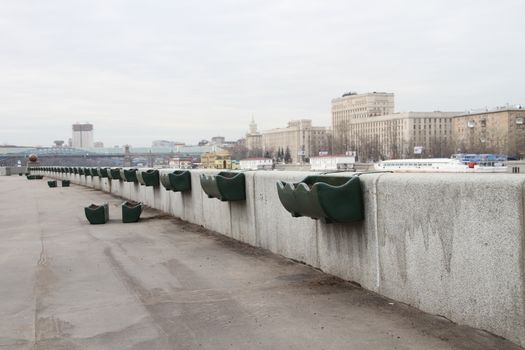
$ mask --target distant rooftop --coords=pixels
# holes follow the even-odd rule
[[[508,104],[504,106],[488,107],[484,108],[472,109],[460,115],[471,115],[489,113],[508,111],[517,111],[515,110],[521,111],[525,110],[525,106],[521,104],[511,105],[512,104]]]

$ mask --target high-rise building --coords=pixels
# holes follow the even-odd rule
[[[252,156],[255,155],[261,156],[263,154],[257,154],[258,152],[262,152],[262,137],[261,133],[259,133],[257,129],[257,125],[252,117],[251,123],[249,125],[249,130],[245,137],[245,143],[247,148]]]
[[[262,131],[262,147],[264,152],[275,153],[280,149],[284,150],[289,149],[293,164],[297,163],[304,159],[315,155],[319,155],[319,152],[324,152],[328,150],[328,131],[326,127],[320,127],[312,126],[312,121],[308,119],[289,121],[287,128],[280,128]]]
[[[356,120],[390,114],[394,113],[394,93],[374,92],[359,94],[354,92],[344,93],[341,97],[335,98],[331,101],[332,124],[334,141],[335,145],[340,145],[344,143],[348,143],[349,132],[351,123]],[[337,152],[349,151],[347,149],[338,149]]]
[[[93,148],[93,125],[88,123],[81,124],[77,123],[72,125],[72,147],[77,148]]]
[[[502,154],[521,159],[525,158],[525,109],[520,105],[516,106],[505,106],[489,110],[477,111],[473,111],[456,116],[452,121],[452,132],[454,151],[460,153],[495,153]]]

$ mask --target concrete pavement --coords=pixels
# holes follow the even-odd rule
[[[405,305],[394,302],[306,266],[263,250],[251,247],[152,210],[146,210],[142,221],[136,224],[121,224],[120,219],[120,199],[95,190],[79,186],[48,188],[45,181],[29,181],[21,177],[0,177],[0,349],[302,349],[522,349],[512,343],[479,330],[456,325],[443,318],[426,314]],[[111,221],[105,225],[88,225],[82,209],[87,204],[109,202]]]

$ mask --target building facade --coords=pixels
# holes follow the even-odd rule
[[[203,168],[218,169],[232,169],[232,162],[230,154],[225,151],[220,152],[212,153],[205,153],[201,155],[201,162]]]
[[[289,122],[287,127],[268,130],[261,132],[262,136],[262,147],[264,154],[269,153],[274,156],[279,149],[286,150],[288,147],[292,159],[292,163],[300,163],[311,156],[320,154],[318,153],[328,151],[328,132],[326,127],[320,127],[312,126],[312,121],[308,119],[302,119]]]
[[[91,148],[94,146],[93,141],[93,125],[88,123],[82,124],[77,123],[72,125],[72,147],[77,148]]]
[[[455,152],[460,153],[494,153],[501,154],[520,159],[525,158],[525,109],[519,105],[517,106],[510,106],[500,107],[493,110],[478,112],[473,112],[459,115],[454,118],[452,122],[452,135]]]
[[[334,98],[331,103],[332,124],[335,150],[336,153],[343,153],[350,150],[344,148],[344,144],[348,145],[348,141],[351,123],[356,120],[384,115],[388,115],[394,113],[394,93],[375,92],[360,94],[353,92],[342,94],[342,97]]]
[[[257,131],[257,125],[252,117],[251,123],[249,125],[249,130],[245,137],[245,145],[249,152],[250,156],[262,156],[262,134]]]
[[[355,150],[360,161],[376,161],[381,159],[412,158],[416,150],[421,151],[420,157],[448,157],[453,152],[452,145],[452,119],[460,112],[404,112],[366,118],[357,118],[348,123],[347,136],[343,140],[342,146],[346,149]]]

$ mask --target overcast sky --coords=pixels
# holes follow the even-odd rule
[[[317,125],[330,125],[330,100],[346,92],[388,91],[396,94],[396,111],[457,111],[525,102],[525,25],[523,21],[525,1],[397,0],[371,1],[337,0],[297,1],[275,0],[210,0],[192,1],[170,0],[44,0],[0,0],[0,144],[49,145],[56,139],[71,138],[71,123],[89,121],[95,125],[95,138],[109,146],[126,144],[150,146],[153,139],[166,139],[193,143],[219,134],[233,140],[244,136],[253,113],[260,130],[284,126],[290,119],[309,118]]]

